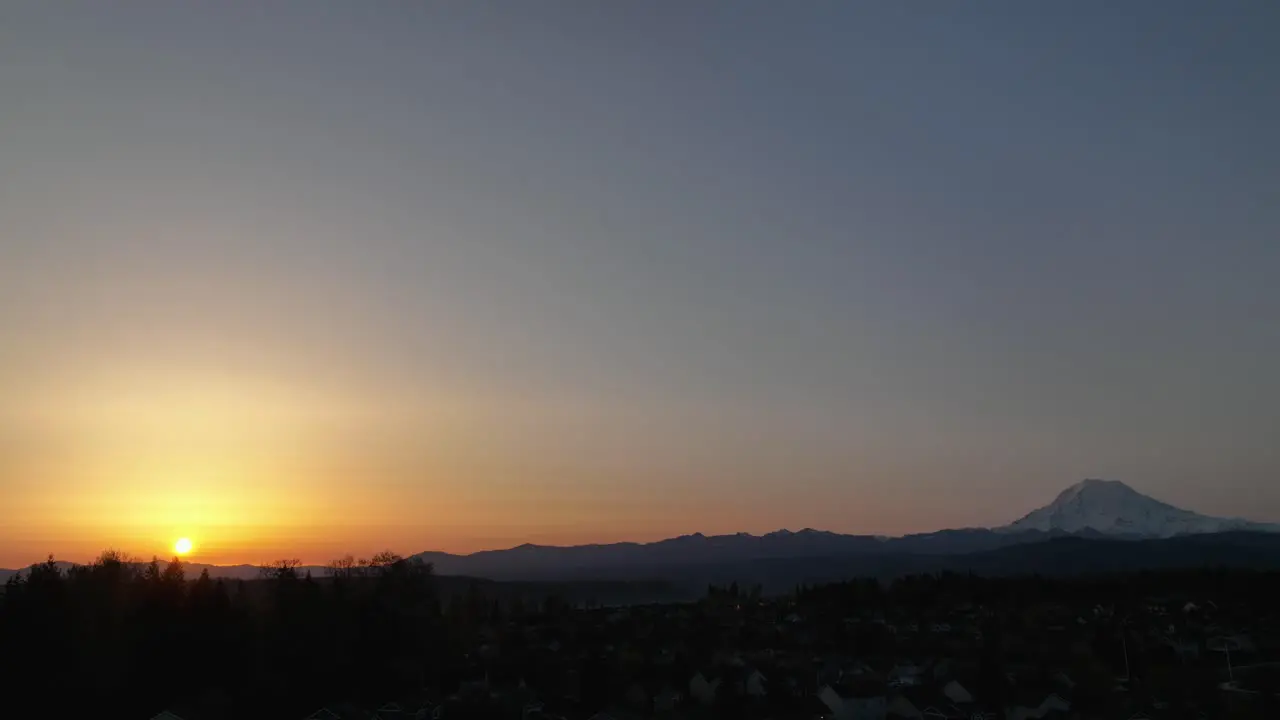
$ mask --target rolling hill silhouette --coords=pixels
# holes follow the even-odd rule
[[[758,536],[746,533],[712,536],[697,533],[654,542],[553,546],[526,544],[509,549],[460,554],[425,552],[412,556],[434,565],[437,574],[509,582],[668,582],[684,588],[703,588],[709,582],[758,582],[771,589],[787,589],[799,582],[822,582],[857,576],[893,577],[901,574],[950,570],[988,574],[1061,574],[1211,566],[1271,569],[1280,567],[1280,526],[1200,515],[1160,502],[1116,481],[1085,480],[1064,490],[1050,503],[1003,527],[958,529],[888,538],[805,529],[795,532],[781,530]],[[208,568],[212,577],[256,579],[260,570],[253,565],[214,566],[190,563],[189,576]],[[323,576],[323,565],[299,568]],[[0,582],[16,571],[0,571]]]

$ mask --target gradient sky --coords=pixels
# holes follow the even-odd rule
[[[326,560],[343,552],[469,550],[528,542],[570,543],[803,527],[886,534],[1008,522],[1085,476],[1120,479],[1158,498],[1202,512],[1280,521],[1280,3],[1272,2],[693,3],[489,2],[52,3],[29,0],[0,8],[0,567],[56,555],[82,561],[110,544],[147,557],[188,534],[203,561]]]

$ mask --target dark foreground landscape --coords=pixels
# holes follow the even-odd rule
[[[891,718],[1280,718],[1280,572],[1218,567],[1050,576],[1016,569],[1002,577],[942,572],[794,587],[782,595],[739,583],[704,587],[693,602],[606,605],[591,596],[641,596],[675,590],[657,583],[511,583],[436,576],[430,564],[385,553],[372,561],[315,575],[287,561],[263,568],[255,581],[190,577],[181,562],[139,564],[107,552],[92,565],[67,568],[51,560],[10,578],[0,599],[0,680],[7,716],[78,717],[215,719],[220,718],[591,718]],[[1079,541],[1041,543],[1056,559],[1045,568],[1063,572],[1080,554]]]

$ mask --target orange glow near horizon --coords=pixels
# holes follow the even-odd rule
[[[724,476],[762,470],[737,468],[690,453],[672,458],[628,451],[624,431],[578,441],[595,422],[590,412],[535,397],[503,397],[458,389],[415,397],[341,386],[319,388],[296,378],[285,381],[151,368],[139,363],[123,374],[100,368],[97,378],[22,388],[14,403],[0,409],[0,425],[21,432],[32,449],[4,468],[8,479],[6,527],[0,528],[0,568],[22,567],[52,554],[63,561],[88,562],[109,547],[140,558],[181,556],[192,562],[223,565],[264,563],[287,558],[318,565],[344,555],[369,556],[386,548],[406,555],[431,550],[464,553],[533,543],[558,544],[656,540],[685,533],[768,532],[783,524],[841,529],[851,521],[842,511],[813,515],[813,497],[760,496],[758,504],[782,518],[777,525],[745,507],[726,507],[716,485],[697,485],[707,467]],[[869,501],[858,506],[865,517],[882,521],[887,515]],[[179,537],[194,541],[185,554],[174,544]]]

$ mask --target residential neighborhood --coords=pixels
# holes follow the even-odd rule
[[[887,586],[870,580],[807,588],[786,597],[768,598],[735,587],[711,589],[699,603],[624,607],[566,607],[493,613],[470,627],[463,656],[420,686],[370,704],[336,699],[297,720],[503,717],[524,720],[639,720],[643,718],[736,718],[828,720],[999,720],[1280,718],[1280,607],[1259,608],[1250,596],[1224,593],[1250,583],[1248,578],[1187,574],[1120,577],[1091,584],[949,576],[910,577]],[[157,718],[204,719],[175,709]]]

